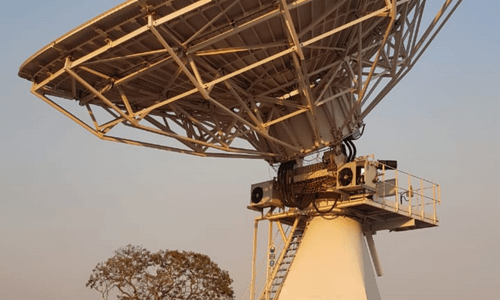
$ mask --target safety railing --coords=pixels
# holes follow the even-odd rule
[[[380,204],[384,209],[393,211],[412,218],[435,224],[438,222],[436,206],[441,203],[441,193],[439,185],[430,181],[387,166],[378,162],[369,162],[376,164],[378,169],[377,176],[376,190],[372,200]]]

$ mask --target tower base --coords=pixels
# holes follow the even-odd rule
[[[304,232],[304,236],[279,295],[278,300],[294,300],[298,299],[317,300],[381,300],[371,262],[360,223],[351,218],[342,216],[317,216],[312,219]]]

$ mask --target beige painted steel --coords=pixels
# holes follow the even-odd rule
[[[342,216],[319,216],[312,219],[306,229],[300,246],[289,272],[278,299],[283,300],[309,299],[322,300],[360,300],[365,299],[378,300],[380,297],[371,261],[363,235],[361,223],[351,218]]]
[[[428,12],[425,0],[279,0],[129,0],[69,32],[35,53],[20,67],[19,76],[32,81],[32,93],[101,139],[201,156],[256,158],[275,163],[298,158],[326,147],[337,145],[346,137],[359,131],[366,116],[411,69],[462,0],[441,0],[441,10]]]

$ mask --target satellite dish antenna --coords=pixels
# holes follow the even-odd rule
[[[249,208],[263,213],[256,221],[266,220],[280,232],[285,245],[275,249],[276,261],[269,265],[267,281],[258,299],[290,299],[335,296],[345,299],[380,299],[366,246],[370,249],[377,274],[382,275],[372,238],[374,232],[387,229],[395,231],[437,226],[436,206],[440,201],[439,185],[402,173],[372,156],[357,157],[353,141],[363,135],[364,119],[416,63],[462,0],[446,0],[427,24],[427,1],[423,0],[290,0],[268,1],[236,0],[129,0],[69,32],[40,50],[21,65],[19,76],[33,82],[31,92],[100,139],[207,157],[226,157],[263,159],[272,164],[279,164],[278,176],[274,180],[253,185]],[[323,161],[308,165],[303,160],[308,154],[323,152]],[[254,286],[249,299],[255,299],[257,292]]]

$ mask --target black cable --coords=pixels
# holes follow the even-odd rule
[[[293,189],[293,169],[296,162],[294,161],[289,161],[281,164],[278,170],[278,180],[279,190],[281,194],[281,198],[285,206],[291,207],[295,207],[295,203]]]
[[[362,130],[358,133],[360,134],[355,137],[357,138],[354,138],[352,134],[350,137],[350,139],[353,140],[357,140],[364,134],[365,126],[367,124],[362,124],[362,126],[360,127],[358,127],[358,132],[360,128]]]
[[[408,201],[404,195],[403,193],[401,194],[400,195],[400,204],[404,203],[403,202],[403,198],[405,202],[409,202]]]
[[[351,156],[349,160],[349,161],[353,161],[355,158],[357,154],[357,150],[352,139],[351,140],[350,138],[345,140],[350,146],[352,150]]]
[[[279,191],[281,195],[281,200],[282,200],[284,205],[287,206],[289,206],[285,192],[285,173],[286,163],[281,163],[278,170],[278,181]]]
[[[294,167],[296,163],[295,161],[289,161],[281,164],[278,170],[278,182],[279,190],[283,204],[288,207],[296,207],[300,209],[306,209],[314,199],[314,194],[296,194],[294,190]]]
[[[358,138],[359,139],[364,133],[365,128],[365,124],[362,125],[362,130]]]
[[[348,154],[347,157],[347,162],[350,162],[351,160],[352,149],[350,145],[345,138],[343,141],[347,149]]]
[[[293,205],[293,207],[296,207],[300,209],[303,209],[307,207],[308,206],[304,205],[307,201],[306,196],[307,197],[308,196],[303,194],[301,195],[295,195]]]
[[[330,208],[326,211],[320,211],[318,207],[317,208],[316,198],[313,202],[313,206],[318,213],[323,214],[332,212],[335,207],[337,203],[339,198],[336,198],[334,203],[331,208]]]
[[[300,209],[304,209],[308,207],[315,199],[315,194],[307,194],[302,196],[300,200],[297,204],[297,207]]]
[[[347,158],[347,153],[345,144],[341,143],[340,146],[341,146],[341,150],[342,154],[344,154]]]

